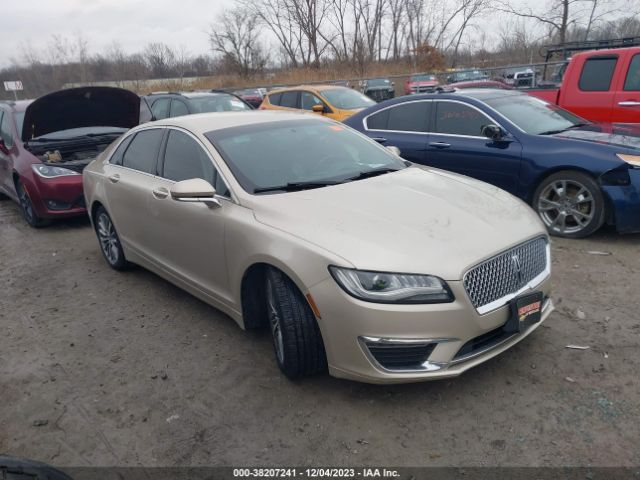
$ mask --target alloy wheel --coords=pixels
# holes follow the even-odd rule
[[[284,348],[282,330],[279,312],[276,306],[277,302],[273,285],[271,279],[267,279],[267,303],[269,323],[273,339],[278,362],[282,365],[284,362]]]
[[[595,214],[595,199],[589,190],[582,184],[575,180],[557,180],[546,186],[539,196],[537,209],[543,221],[548,228],[562,234],[571,234],[579,232],[590,224]]]
[[[101,248],[106,258],[111,265],[115,265],[119,259],[119,240],[109,216],[104,212],[99,215],[97,222],[97,232]]]
[[[24,214],[25,218],[29,224],[35,224],[35,213],[30,199],[25,187],[22,183],[18,183],[18,194],[20,205]]]

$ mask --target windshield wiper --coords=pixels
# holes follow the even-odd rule
[[[571,129],[578,128],[589,125],[592,123],[590,122],[581,122],[583,123],[578,123],[566,128],[553,130],[550,130],[539,133],[539,135],[551,135],[555,134],[562,133]]]
[[[360,180],[377,176],[398,171],[402,169],[392,168],[381,168],[362,172],[352,177],[345,179],[344,182]]]
[[[337,181],[308,181],[306,182],[290,182],[284,185],[275,186],[267,187],[260,187],[253,190],[253,193],[259,193],[275,191],[299,191],[309,189],[317,188],[321,188],[327,186],[336,185],[343,182]]]

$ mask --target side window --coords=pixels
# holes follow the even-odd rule
[[[171,111],[170,116],[173,117],[185,115],[189,115],[189,111],[187,106],[183,101],[174,99],[171,103]]]
[[[112,164],[118,165],[122,165],[124,153],[131,141],[135,135],[131,135],[122,141],[115,151],[111,157],[109,161]]]
[[[640,91],[640,54],[635,54],[630,63],[629,67],[625,81],[624,88],[625,91]]]
[[[491,123],[491,120],[482,113],[475,109],[461,103],[453,102],[439,101],[436,105],[436,117],[435,132],[440,133],[456,135],[473,136],[482,136],[481,132],[483,127]]]
[[[579,81],[579,88],[583,91],[609,91],[617,61],[617,57],[607,57],[601,56],[587,59],[584,65]]]
[[[273,105],[279,106],[280,104],[282,94],[280,93],[276,93],[269,95],[268,100],[269,98],[269,103]]]
[[[170,99],[166,98],[162,98],[155,101],[152,105],[151,110],[155,119],[159,120],[167,118],[169,115],[169,109]]]
[[[168,137],[164,158],[162,176],[167,179],[175,181],[179,181],[197,178],[205,180],[213,185],[215,181],[214,167],[210,159],[201,146],[195,140],[185,133],[175,130],[171,130]]]
[[[367,128],[374,130],[387,130],[388,121],[391,108],[387,108],[374,114],[367,118]]]
[[[0,111],[0,118],[1,116],[0,125],[0,138],[2,138],[7,148],[11,148],[13,145],[13,138],[12,131],[10,123],[11,118],[9,113]]]
[[[298,91],[289,91],[287,92],[283,92],[280,104],[280,106],[290,108],[298,108],[298,104],[297,100],[298,96]]]
[[[311,111],[314,105],[323,105],[323,102],[315,95],[309,92],[303,91],[301,93],[301,109]]]
[[[387,126],[387,130],[405,131],[414,132],[427,132],[427,124],[429,117],[431,102],[422,102],[412,102],[398,105],[389,109],[389,114]]]
[[[129,168],[154,175],[156,175],[157,158],[164,131],[163,129],[151,129],[138,132],[131,141],[123,156],[122,165]]]

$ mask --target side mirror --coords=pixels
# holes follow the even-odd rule
[[[481,131],[482,135],[492,140],[496,141],[501,139],[503,135],[501,128],[496,125],[490,124],[484,126]]]
[[[199,178],[195,178],[178,182],[173,185],[170,190],[170,195],[174,200],[184,202],[195,202],[204,203],[211,207],[220,205],[219,201],[215,198],[215,188],[208,182]]]
[[[401,156],[401,151],[398,147],[394,146],[388,146],[384,147],[386,148],[395,155],[397,156]]]
[[[6,145],[4,139],[0,138],[0,152],[1,152],[6,155],[8,155],[9,154],[9,150]]]
[[[324,113],[325,109],[323,105],[318,104],[312,106],[312,111],[316,113]]]

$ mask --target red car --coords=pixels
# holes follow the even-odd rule
[[[239,90],[233,93],[243,100],[251,105],[252,107],[257,108],[261,105],[264,97],[263,92],[259,89],[245,89]]]
[[[590,51],[576,54],[570,60],[559,88],[543,88],[527,90],[527,93],[557,105],[593,122],[630,123],[640,123],[640,47],[625,48]]]
[[[139,123],[140,109],[140,98],[134,93],[124,89],[105,87],[84,87],[53,92],[34,101],[0,101],[0,195],[4,194],[17,202],[27,223],[34,227],[43,226],[53,219],[82,215],[86,214],[82,183],[82,170],[111,143],[126,131]]]
[[[413,74],[405,83],[405,95],[413,94],[433,92],[439,84],[437,77],[435,75],[425,74]]]

